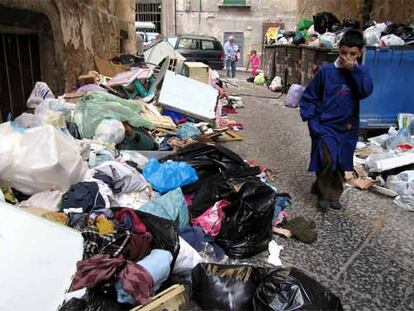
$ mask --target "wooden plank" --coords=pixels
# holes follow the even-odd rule
[[[186,303],[187,300],[185,294],[185,289],[183,285],[174,285],[153,297],[151,302],[145,305],[141,305],[134,308],[129,311],[160,311],[165,310],[172,311],[176,311],[180,310],[180,306]]]
[[[221,134],[223,135],[216,140],[219,143],[231,142],[236,141],[242,141],[243,139],[241,136],[234,131],[232,130],[228,130],[225,132]]]

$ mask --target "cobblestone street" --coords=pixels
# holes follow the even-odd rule
[[[292,239],[287,240],[276,235],[274,239],[284,247],[280,257],[285,266],[293,265],[304,270],[311,276],[330,288],[341,298],[345,310],[414,310],[414,214],[400,209],[393,204],[392,199],[373,193],[347,188],[342,198],[344,208],[340,211],[331,210],[325,215],[316,210],[316,199],[309,193],[314,176],[307,171],[310,143],[306,124],[300,121],[299,110],[283,107],[283,98],[278,99],[260,98],[261,95],[277,97],[280,93],[272,93],[264,87],[245,82],[246,74],[238,71],[238,78],[231,80],[240,87],[228,87],[231,94],[250,94],[256,96],[242,96],[246,108],[238,110],[238,114],[230,116],[243,124],[244,130],[240,132],[244,141],[225,144],[245,159],[254,159],[268,167],[280,170],[275,184],[280,192],[287,192],[293,197],[293,205],[288,209],[289,217],[304,215],[315,220],[317,228],[318,240],[312,244],[308,245]]]

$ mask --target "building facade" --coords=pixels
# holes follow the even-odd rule
[[[248,57],[249,50],[256,49],[260,55],[262,47],[263,35],[263,25],[267,22],[280,22],[284,23],[286,29],[293,29],[295,24],[296,16],[296,0],[184,0],[166,1],[164,0],[162,4],[162,29],[164,35],[189,34],[197,34],[213,36],[223,43],[226,41],[229,35],[235,35],[236,39],[236,44],[239,46],[243,56],[238,65],[244,66]]]
[[[14,118],[22,110],[35,81],[45,81],[56,95],[72,89],[79,75],[95,69],[94,56],[106,59],[113,57],[123,52],[136,53],[135,18],[135,0],[85,0],[81,1],[71,0],[0,0],[0,112],[2,119],[11,111]]]

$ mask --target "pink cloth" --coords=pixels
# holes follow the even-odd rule
[[[252,67],[251,74],[252,76],[256,76],[257,74],[257,69],[259,68],[260,60],[259,56],[257,55],[253,55],[251,56],[250,57],[250,63]]]
[[[205,233],[213,237],[217,236],[220,232],[222,220],[223,220],[224,216],[223,208],[229,206],[231,203],[225,200],[220,200],[214,204],[214,206],[205,211],[202,215],[192,220],[192,225],[201,227]]]

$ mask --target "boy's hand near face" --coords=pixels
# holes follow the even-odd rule
[[[348,57],[340,55],[340,61],[343,67],[348,70],[353,70],[353,69],[357,62],[356,59],[355,59]]]

